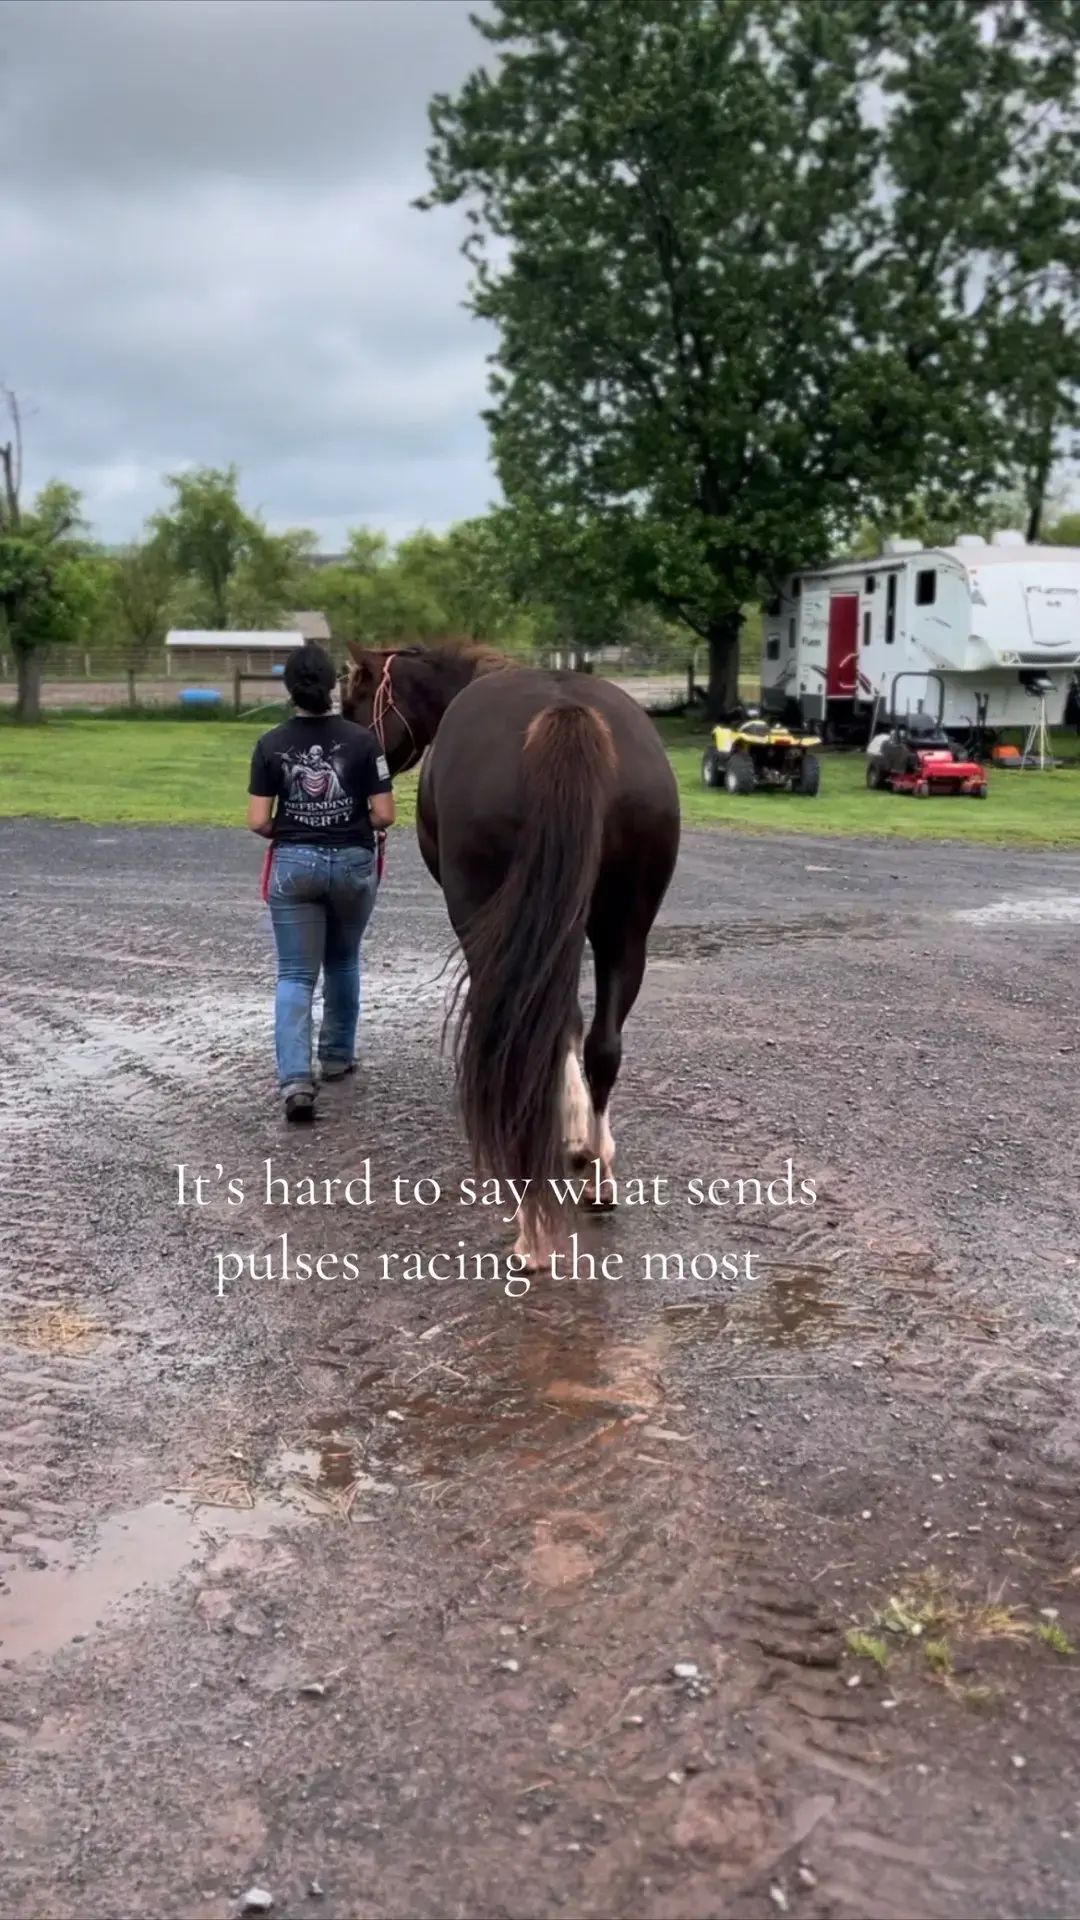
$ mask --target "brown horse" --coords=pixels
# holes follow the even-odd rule
[[[552,1183],[566,1172],[566,1154],[579,1169],[597,1161],[594,1198],[611,1200],[614,1145],[607,1112],[622,1056],[622,1029],[642,986],[648,937],[676,865],[681,818],[675,779],[658,733],[644,711],[617,685],[590,675],[530,670],[484,648],[452,646],[371,651],[353,645],[341,695],[343,715],[375,729],[394,775],[421,761],[416,826],[423,860],[441,887],[467,970],[467,989],[456,1038],[458,1089],[464,1123],[478,1174],[529,1182],[515,1251],[528,1270],[547,1264],[563,1209]],[[587,937],[595,960],[595,1012],[578,1064],[584,1023],[579,1002],[580,971]]]

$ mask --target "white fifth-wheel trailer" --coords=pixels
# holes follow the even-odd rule
[[[922,548],[914,541],[890,540],[879,559],[839,561],[788,579],[766,611],[763,629],[762,700],[767,710],[779,712],[796,702],[802,723],[825,729],[828,738],[866,738],[881,725],[922,712],[953,733],[1028,727],[1038,719],[1043,699],[1047,724],[1061,725],[1080,658],[1080,548],[1028,544],[1019,532],[1000,532],[989,541],[966,535],[950,547]]]

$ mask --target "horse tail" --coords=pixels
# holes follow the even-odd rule
[[[577,1019],[580,976],[589,911],[601,861],[606,805],[616,766],[615,746],[606,720],[590,706],[562,699],[543,708],[530,723],[524,745],[522,826],[513,862],[502,884],[462,931],[468,982],[456,1036],[459,1104],[478,1173],[531,1181],[527,1211],[539,1223],[554,1226],[563,1210],[549,1182],[563,1174],[562,1092],[566,1058]]]

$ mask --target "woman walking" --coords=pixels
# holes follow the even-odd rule
[[[321,968],[325,1001],[317,1055],[323,1080],[337,1080],[353,1070],[360,1008],[360,948],[377,892],[376,835],[394,822],[394,798],[386,761],[374,733],[331,712],[336,676],[332,660],[322,647],[310,643],[289,654],[283,677],[297,715],[260,737],[253,755],[249,785],[248,825],[272,843],[267,890],[278,960],[275,1029],[278,1080],[289,1121],[310,1121],[314,1114],[312,1001]]]

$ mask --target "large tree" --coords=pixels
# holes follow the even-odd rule
[[[109,597],[113,631],[119,638],[122,652],[129,668],[135,669],[143,666],[153,652],[164,644],[177,589],[177,579],[166,544],[160,537],[150,537],[127,546],[112,557],[109,569]]]
[[[1034,293],[1049,286],[1067,307],[1075,258],[1077,0],[497,0],[475,25],[498,58],[432,104],[431,192],[419,205],[466,203],[473,311],[498,327],[488,416],[497,468],[523,546],[541,575],[576,573],[627,599],[650,599],[709,640],[711,705],[720,711],[734,699],[741,608],[784,573],[822,558],[866,518],[883,521],[915,493],[973,501],[1014,476],[1021,459],[1015,398],[1045,319]]]
[[[84,525],[77,491],[57,481],[46,485],[28,510],[22,503],[22,435],[18,398],[8,388],[0,388],[0,416],[7,428],[7,438],[0,443],[0,627],[15,653],[17,673],[16,717],[25,724],[40,720],[42,654],[48,646],[76,641],[93,618],[100,595],[100,578],[80,539]]]
[[[303,528],[272,535],[257,515],[246,510],[239,496],[239,472],[235,464],[224,470],[204,468],[167,476],[173,498],[170,506],[152,518],[149,535],[172,568],[178,581],[177,611],[218,631],[253,625],[276,626],[283,615],[301,605],[297,596],[308,592],[315,536]]]

